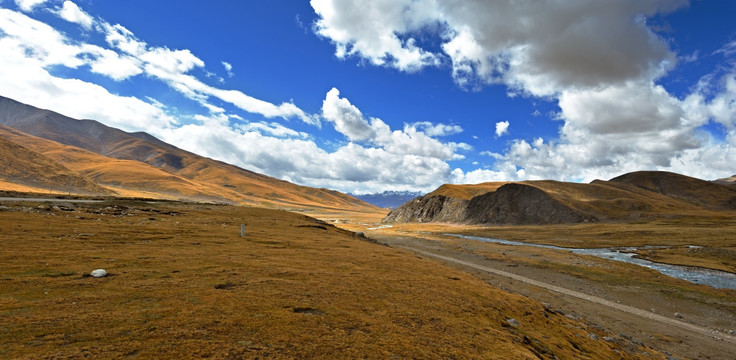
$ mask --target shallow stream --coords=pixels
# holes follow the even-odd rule
[[[716,288],[723,288],[736,289],[736,274],[722,271],[701,268],[658,263],[643,259],[636,258],[634,253],[638,248],[633,247],[611,248],[595,248],[591,249],[575,248],[566,248],[549,245],[520,242],[499,239],[453,234],[444,234],[446,235],[458,237],[465,239],[509,245],[528,246],[551,249],[567,251],[578,254],[591,255],[606,259],[629,263],[649,268],[657,271],[665,275],[685,280],[694,283],[710,285]]]

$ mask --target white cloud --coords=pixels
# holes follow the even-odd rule
[[[364,141],[373,139],[377,136],[376,132],[386,127],[385,123],[375,118],[372,125],[367,121],[360,110],[349,102],[347,99],[339,97],[340,91],[333,87],[327,94],[322,106],[323,117],[334,124],[336,130],[347,137],[352,141]]]
[[[326,96],[327,107],[343,107],[345,111],[334,118],[335,122],[346,124],[342,131],[352,135],[345,116],[352,111],[358,116],[355,124],[367,125],[370,129],[364,145],[350,142],[330,153],[319,147],[308,134],[294,130],[276,122],[247,121],[205,100],[209,95],[271,117],[307,115],[291,103],[276,105],[250,97],[238,91],[220,89],[204,84],[186,71],[203,66],[203,61],[190,52],[151,47],[136,38],[122,26],[99,25],[106,28],[107,39],[115,48],[109,49],[89,44],[76,44],[49,26],[16,12],[0,9],[0,52],[4,55],[0,60],[0,87],[3,95],[39,107],[52,109],[76,118],[91,118],[128,131],[144,130],[182,148],[272,176],[311,186],[328,187],[345,191],[361,190],[369,192],[412,188],[427,191],[451,179],[451,169],[445,160],[461,157],[457,152],[472,149],[469,145],[461,143],[442,143],[422,131],[427,131],[437,136],[460,131],[459,127],[424,123],[408,125],[402,130],[393,130],[380,119],[366,120],[358,109],[340,97],[336,89]],[[56,78],[47,69],[60,65],[100,73],[117,80],[125,79],[142,74],[165,81],[179,91],[201,101],[209,116],[193,115],[194,123],[182,125],[169,115],[164,104],[150,97],[145,100],[112,94],[102,87],[82,80]]]
[[[46,24],[34,20],[23,14],[5,9],[0,9],[0,31],[4,36],[0,37],[0,51],[2,55],[0,70],[0,88],[5,96],[39,107],[51,109],[72,117],[104,120],[106,124],[128,130],[147,130],[171,126],[176,121],[161,108],[136,98],[114,95],[98,85],[75,79],[54,78],[47,69],[55,65],[62,65],[73,69],[89,64],[92,71],[113,76],[115,72],[124,78],[123,72],[135,73],[134,69],[126,68],[121,62],[115,63],[116,54],[96,46],[71,44],[67,38]],[[105,68],[111,62],[117,65],[114,70]]]
[[[23,56],[22,45],[9,39],[0,39],[0,53],[4,54],[0,71],[0,87],[3,95],[38,107],[50,109],[75,118],[98,119],[102,120],[108,125],[131,131],[145,130],[150,131],[175,124],[175,120],[158,107],[133,97],[125,97],[112,94],[100,86],[75,79],[63,79],[52,76],[44,67],[43,61]]]
[[[313,0],[311,4],[319,17],[315,31],[335,43],[337,56],[355,55],[368,59],[372,64],[392,66],[402,70],[440,65],[442,56],[451,59],[455,80],[462,85],[478,81],[489,83],[503,82],[512,87],[537,96],[550,96],[569,86],[596,86],[610,82],[636,79],[645,74],[657,74],[671,65],[675,58],[669,53],[666,43],[647,28],[643,16],[675,10],[687,1],[652,0],[648,1],[579,2],[567,4],[532,1],[438,0],[387,0],[364,3]],[[419,46],[412,36],[424,30],[442,42],[442,53],[434,53]]]
[[[504,135],[509,133],[509,129],[510,123],[507,121],[503,121],[501,122],[497,122],[495,125],[495,131],[496,137],[500,137]]]
[[[463,128],[458,125],[434,124],[430,122],[417,122],[409,125],[417,130],[423,132],[429,136],[433,137],[446,136],[457,134],[463,132]]]
[[[244,132],[248,132],[255,131],[259,132],[265,135],[267,134],[273,136],[282,138],[284,137],[307,138],[309,137],[309,134],[302,132],[298,132],[292,129],[286,127],[281,124],[274,122],[250,122],[236,127]]]
[[[560,110],[553,118],[562,121],[558,139],[514,140],[504,154],[497,154],[493,170],[453,171],[453,181],[491,179],[548,178],[567,180],[591,179],[642,169],[671,170],[705,178],[718,172],[722,176],[736,171],[720,154],[733,154],[733,133],[736,122],[736,78],[733,74],[721,77],[717,87],[705,79],[708,88],[701,86],[681,101],[656,82],[676,65],[678,56],[670,50],[668,43],[649,28],[645,18],[677,10],[687,4],[686,0],[670,1],[661,0],[559,3],[531,1],[438,0],[396,1],[387,0],[367,3],[313,1],[312,5],[319,17],[316,32],[334,43],[338,57],[349,55],[365,58],[374,64],[394,67],[401,70],[443,65],[441,61],[381,61],[401,57],[407,52],[424,53],[433,59],[449,59],[453,79],[462,88],[475,88],[491,84],[505,84],[510,96],[540,97],[558,103]],[[430,37],[440,48],[424,48],[417,42],[396,43],[395,39],[409,39]],[[724,134],[710,134],[701,128],[710,122],[721,124],[727,129]],[[730,42],[714,53],[727,57],[736,52],[734,42]],[[371,25],[360,19],[359,14],[387,14]],[[496,123],[496,137],[508,134],[509,122]],[[728,141],[717,140],[723,135]]]
[[[204,106],[208,107],[208,98],[212,96],[232,104],[248,112],[259,114],[268,118],[279,117],[286,119],[296,117],[309,124],[319,126],[319,117],[308,114],[292,103],[286,102],[278,105],[252,97],[240,91],[223,89],[207,85],[189,73],[192,69],[205,67],[205,63],[187,49],[183,50],[172,50],[166,47],[152,47],[135,37],[133,33],[121,25],[111,25],[102,21],[102,28],[105,33],[108,44],[142,62],[145,74],[164,81],[172,88],[193,100],[197,101]]]
[[[340,93],[338,89],[334,88],[327,93],[322,107],[323,118],[333,124],[336,130],[347,137],[350,141],[367,143],[379,146],[390,153],[405,155],[413,155],[446,160],[463,158],[455,152],[459,150],[467,150],[470,146],[466,144],[443,143],[417,128],[428,129],[436,133],[458,129],[450,127],[436,126],[431,124],[405,125],[403,130],[392,130],[385,122],[378,118],[366,119],[362,113],[357,107],[350,103],[348,99],[339,97]]]
[[[33,8],[48,1],[49,0],[15,0],[15,2],[20,9],[25,12],[30,12],[34,9]]]
[[[352,55],[362,56],[374,64],[392,66],[403,71],[415,71],[425,66],[439,64],[440,60],[436,55],[417,46],[414,37],[399,38],[399,34],[405,35],[414,30],[429,26],[434,23],[433,17],[425,15],[425,10],[432,9],[431,1],[389,0],[373,1],[363,4],[334,0],[312,0],[311,5],[320,17],[314,26],[316,33],[333,41],[336,46],[336,57],[343,58]]]
[[[228,77],[233,77],[234,75],[234,73],[232,71],[233,67],[232,64],[228,63],[229,62],[222,61],[221,63],[225,69],[228,75]]]
[[[380,148],[362,146],[352,142],[340,147],[335,152],[327,152],[308,139],[291,136],[297,133],[278,124],[254,123],[242,126],[230,127],[226,115],[208,116],[197,116],[198,123],[185,125],[181,127],[164,129],[156,134],[164,140],[187,150],[272,176],[310,186],[325,187],[347,191],[379,192],[388,189],[404,189],[408,187],[419,190],[428,191],[451,179],[448,163],[438,159],[408,154],[398,155]],[[283,137],[270,131],[283,132]]]
[[[121,55],[114,51],[90,45],[83,47],[88,53],[90,57],[90,64],[92,72],[107,76],[114,80],[119,81],[141,74],[143,71],[141,68],[142,62],[135,58],[125,55]]]
[[[86,29],[91,29],[94,22],[93,18],[88,14],[79,8],[76,4],[71,1],[65,1],[62,6],[62,8],[58,11],[58,15],[62,18],[70,22],[76,23],[80,25]]]

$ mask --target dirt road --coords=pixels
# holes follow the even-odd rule
[[[432,253],[421,249],[404,245],[396,245],[399,247],[427,256],[490,273],[506,277],[521,282],[539,287],[569,296],[581,299],[650,320],[656,321],[704,336],[736,344],[736,337],[721,333],[716,335],[707,328],[677,320],[637,308],[621,304],[598,297],[546,283],[500,270],[451,257]]]

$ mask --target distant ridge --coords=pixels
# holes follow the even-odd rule
[[[421,192],[403,191],[385,191],[385,192],[370,194],[355,194],[349,193],[349,195],[381,208],[393,209],[398,207],[404,203],[410,200],[423,195]]]
[[[736,175],[734,175],[732,176],[727,178],[723,178],[715,180],[713,182],[724,185],[729,185],[736,186]]]
[[[736,209],[736,200],[728,196],[728,191],[723,188],[722,184],[702,180],[670,172],[652,171],[641,171],[625,174],[610,180],[612,182],[627,183],[643,189],[661,194],[685,201],[705,208],[714,209]],[[732,196],[736,196],[735,192]]]
[[[486,183],[473,185],[443,185],[433,192],[408,202],[392,211],[382,220],[387,223],[428,222],[471,224],[544,224],[588,222],[695,215],[705,212],[732,212],[736,207],[736,187],[729,186],[672,173],[655,171],[642,171],[622,175],[608,181],[596,180],[588,184],[559,182],[550,180],[534,181]]]
[[[0,96],[0,124],[7,127],[0,130],[0,138],[4,138],[6,143],[22,147],[5,146],[6,152],[30,151],[50,160],[44,163],[49,174],[62,174],[68,183],[69,171],[81,179],[87,179],[94,184],[84,188],[86,193],[157,197],[201,201],[212,201],[298,210],[327,209],[376,212],[382,210],[372,205],[337,191],[307,187],[270,177],[185,151],[143,132],[129,133],[105,125],[93,120],[78,120],[47,110],[40,109]],[[61,185],[39,182],[39,191],[44,192],[57,188]],[[17,176],[7,176],[5,180],[29,182]],[[11,168],[15,166],[5,161],[4,166]]]

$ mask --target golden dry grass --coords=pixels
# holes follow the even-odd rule
[[[552,312],[531,300],[496,289],[469,275],[366,240],[303,215],[257,208],[116,200],[105,204],[75,205],[75,211],[52,211],[49,203],[39,210],[36,204],[6,203],[11,209],[0,212],[0,358],[117,358],[131,356],[142,358],[452,358],[518,359],[543,357],[611,359],[636,358],[665,358],[651,349],[592,339],[589,332],[601,338],[609,335]],[[104,268],[112,275],[100,280],[83,276],[94,268]],[[239,224],[246,224],[247,237],[239,237]],[[506,322],[510,317],[520,322],[516,327]]]
[[[490,182],[486,183],[467,185],[444,184],[434,191],[428,194],[428,196],[435,195],[441,195],[454,198],[469,200],[480,195],[497,190],[500,187],[511,182]]]

